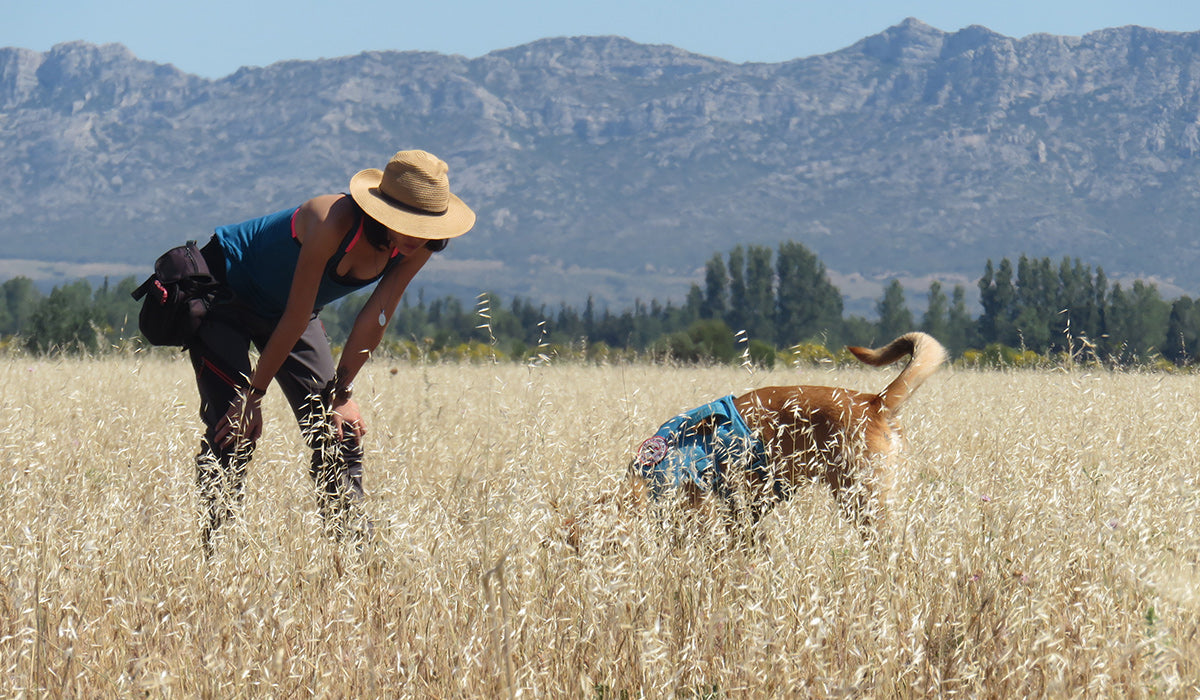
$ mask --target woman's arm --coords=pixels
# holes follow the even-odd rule
[[[358,314],[349,334],[338,365],[338,378],[348,384],[353,380],[370,355],[381,341],[386,327],[409,283],[430,257],[430,251],[422,247],[408,256],[385,275]]]
[[[334,412],[333,421],[336,432],[340,438],[344,424],[348,424],[359,438],[366,431],[356,403],[349,396],[349,387],[369,357],[382,340],[386,326],[411,280],[429,259],[431,252],[423,246],[408,255],[385,275],[358,314],[349,334],[337,367],[333,405]]]

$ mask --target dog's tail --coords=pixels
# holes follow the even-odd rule
[[[879,395],[882,406],[894,414],[909,397],[948,357],[942,345],[932,337],[922,332],[910,332],[894,340],[883,348],[871,349],[854,346],[847,348],[861,361],[872,366],[886,366],[906,356],[911,356],[911,360],[900,373]]]

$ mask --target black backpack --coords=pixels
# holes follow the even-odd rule
[[[215,302],[220,285],[212,275],[195,241],[189,241],[184,245],[170,249],[156,260],[153,274],[132,293],[133,300],[143,301],[139,316],[139,330],[152,345],[186,347],[192,339],[209,309]]]

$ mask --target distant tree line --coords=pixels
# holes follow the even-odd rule
[[[1109,281],[1102,270],[1065,257],[1057,263],[1048,258],[988,261],[978,282],[981,313],[972,316],[962,284],[947,290],[936,280],[929,286],[925,312],[918,317],[909,309],[901,282],[890,279],[876,305],[877,319],[844,314],[841,296],[818,257],[798,242],[784,242],[775,249],[749,244],[712,257],[705,265],[703,284],[693,284],[681,304],[637,301],[625,310],[598,309],[590,297],[581,309],[563,303],[553,308],[516,297],[506,304],[494,294],[483,294],[473,302],[448,296],[427,301],[420,292],[415,303],[406,296],[388,326],[384,348],[395,354],[433,358],[493,358],[525,360],[555,354],[600,359],[648,357],[687,362],[729,362],[741,358],[768,365],[791,352],[818,352],[848,344],[877,344],[916,328],[940,338],[954,356],[999,363],[1020,358],[1066,356],[1113,364],[1141,364],[1165,360],[1180,366],[1190,364],[1200,351],[1200,302],[1185,296],[1166,302],[1153,284],[1137,280],[1127,288]],[[17,277],[0,284],[0,336],[3,346],[32,353],[75,352],[96,353],[137,343],[137,307],[128,294],[137,284],[134,277],[95,288],[83,279],[42,294],[28,278]],[[354,295],[321,313],[327,329],[336,342],[346,337],[364,298]]]
[[[129,293],[138,286],[133,276],[113,285],[106,281],[96,288],[83,279],[55,288],[47,295],[42,293],[28,277],[14,277],[0,284],[0,347],[24,350],[38,355],[59,352],[77,352],[98,353],[127,343],[137,332],[137,306],[132,300]]]

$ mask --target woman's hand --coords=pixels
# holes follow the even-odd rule
[[[356,402],[349,398],[335,399],[332,409],[332,421],[335,434],[339,441],[344,439],[344,431],[349,430],[359,441],[366,433],[366,427]]]
[[[230,407],[227,412],[217,424],[214,438],[218,447],[225,448],[233,447],[244,441],[256,442],[261,435],[263,423],[260,404],[260,397],[249,393],[243,393]]]

